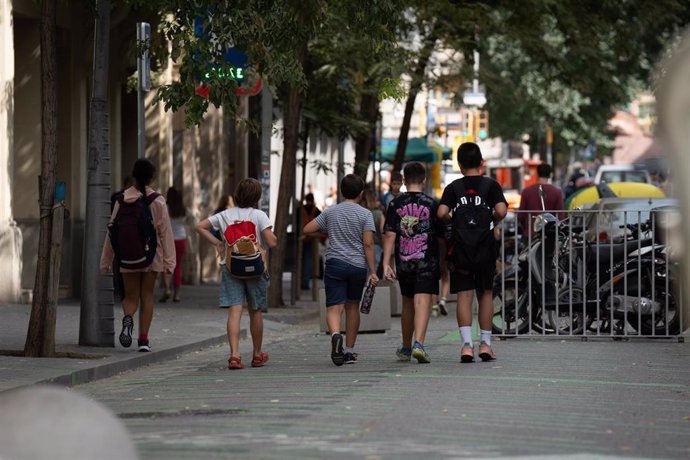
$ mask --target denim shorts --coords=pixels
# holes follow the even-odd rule
[[[267,311],[267,293],[270,276],[267,271],[259,277],[245,280],[234,278],[228,271],[224,265],[221,266],[222,277],[220,287],[219,304],[221,308],[227,308],[234,305],[242,305],[246,302],[251,309],[256,310]]]
[[[367,280],[368,272],[367,268],[361,268],[350,264],[342,260],[330,258],[326,262],[325,267],[324,280],[326,295],[326,307],[343,304],[347,302],[360,302],[363,290]]]

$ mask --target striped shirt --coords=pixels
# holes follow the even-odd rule
[[[328,234],[329,244],[326,254],[326,259],[338,259],[360,268],[368,268],[368,264],[364,253],[363,232],[368,231],[375,232],[376,229],[372,214],[369,210],[353,202],[343,202],[327,208],[315,220],[319,227]]]

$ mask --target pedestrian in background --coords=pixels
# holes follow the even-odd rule
[[[146,352],[151,350],[148,336],[153,316],[155,282],[160,273],[171,274],[175,268],[175,248],[171,225],[165,199],[150,187],[156,171],[155,167],[148,159],[139,159],[134,163],[132,175],[135,184],[124,191],[115,204],[110,221],[110,225],[118,225],[117,217],[120,208],[125,206],[129,207],[140,199],[144,199],[149,208],[155,232],[156,244],[155,256],[146,267],[131,269],[125,268],[120,259],[125,295],[122,305],[124,313],[119,341],[124,348],[132,345],[133,315],[139,308],[139,326],[138,345],[139,351]],[[105,273],[111,268],[115,254],[110,238],[106,236],[100,263],[101,272]]]
[[[391,201],[400,194],[403,183],[403,175],[399,172],[396,171],[391,174],[390,188],[389,191],[384,194],[383,198],[383,202],[384,208],[387,208]]]
[[[319,216],[304,227],[303,233],[317,235],[324,233],[329,237],[329,246],[326,253],[326,259],[324,280],[326,295],[327,319],[328,328],[331,335],[331,359],[335,365],[354,364],[357,360],[355,346],[360,320],[359,303],[366,283],[378,284],[379,279],[376,274],[374,242],[374,234],[376,230],[371,212],[360,206],[365,183],[358,175],[348,174],[341,180],[340,191],[344,199],[341,203],[327,208]],[[344,349],[340,326],[343,311],[346,318],[346,344]]]
[[[321,238],[314,236],[309,236],[303,235],[302,250],[301,285],[302,290],[310,290],[310,282],[313,272],[313,260],[314,256],[313,251],[318,249],[318,242]],[[300,207],[300,221],[302,227],[320,215],[322,211],[315,205],[314,194],[308,193],[305,197],[305,202]]]
[[[483,161],[480,149],[476,144],[467,142],[460,145],[457,155],[463,177],[452,182],[444,190],[438,212],[438,218],[445,222],[452,222],[453,231],[448,256],[448,265],[451,272],[450,292],[458,293],[457,304],[457,318],[462,344],[460,355],[462,362],[474,362],[474,347],[472,337],[472,302],[476,291],[479,307],[479,322],[481,338],[479,349],[479,357],[484,361],[495,360],[496,356],[491,346],[493,311],[493,281],[496,271],[496,242],[493,229],[507,214],[507,203],[500,185],[493,179],[482,176],[481,168]]]
[[[235,206],[233,198],[227,194],[222,194],[219,199],[216,207],[212,214],[213,215],[217,214],[227,209]],[[219,231],[215,229],[211,229],[211,232],[218,240],[223,241],[222,236]]]
[[[379,273],[378,267],[380,267],[382,254],[382,237],[385,218],[380,201],[378,200],[377,195],[372,188],[367,187],[364,192],[362,204],[371,211],[376,229],[374,236],[375,252],[375,262],[377,269],[377,275],[382,276],[382,272]]]
[[[542,198],[540,195],[540,186],[544,193],[543,201],[545,211],[558,211],[558,217],[561,221],[564,217],[564,199],[562,191],[557,187],[550,184],[552,169],[550,165],[546,163],[540,163],[537,168],[538,179],[536,183],[524,189],[521,194],[521,199],[518,216],[519,221],[525,234],[529,236],[533,236],[533,223],[537,216],[542,214]]]
[[[421,163],[411,162],[405,166],[403,174],[407,192],[401,194],[392,200],[387,209],[384,230],[383,270],[385,278],[390,281],[398,280],[402,297],[402,312],[401,316],[402,346],[395,352],[400,361],[410,361],[413,356],[419,363],[430,363],[430,358],[424,347],[425,338],[429,320],[432,295],[438,295],[441,260],[440,244],[443,238],[443,229],[436,217],[437,209],[436,201],[423,192],[426,185],[426,169]],[[394,250],[395,256],[395,269],[389,264]]]
[[[272,224],[267,214],[257,208],[262,195],[262,187],[260,182],[252,177],[239,181],[234,194],[235,207],[226,209],[205,219],[196,226],[197,232],[215,246],[220,260],[222,276],[220,285],[219,306],[228,309],[227,330],[230,353],[228,368],[232,370],[244,368],[239,347],[240,335],[240,323],[243,307],[246,302],[250,321],[250,330],[253,348],[251,367],[262,367],[268,360],[268,354],[262,350],[263,338],[263,315],[267,310],[267,298],[269,275],[267,271],[255,278],[241,279],[233,277],[226,266],[226,243],[218,240],[211,232],[213,228],[224,234],[227,226],[244,221],[250,221],[256,229],[256,241],[264,247],[273,248],[279,243],[272,229]]]
[[[176,264],[175,269],[172,275],[164,274],[164,292],[159,302],[165,302],[171,297],[171,286],[173,302],[180,302],[180,291],[182,283],[182,277],[183,259],[186,249],[186,241],[187,235],[185,226],[188,215],[184,206],[182,195],[175,187],[170,187],[167,192],[166,199],[169,214],[171,222],[174,241],[176,258]]]

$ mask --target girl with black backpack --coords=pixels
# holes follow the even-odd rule
[[[100,267],[102,273],[107,273],[116,258],[123,277],[125,295],[122,304],[124,314],[119,341],[123,347],[130,347],[132,342],[132,333],[134,324],[133,315],[139,308],[139,330],[138,343],[139,351],[146,352],[151,351],[148,335],[153,316],[155,282],[160,273],[172,274],[176,264],[175,248],[170,219],[164,197],[150,187],[156,171],[155,167],[148,159],[138,159],[134,164],[132,175],[136,184],[126,189],[117,198],[108,227],[108,232],[102,252]]]

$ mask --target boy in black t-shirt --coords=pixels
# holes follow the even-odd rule
[[[459,242],[454,228],[454,236],[450,243],[449,254],[454,251],[455,257],[448,256],[451,275],[451,293],[458,293],[457,310],[457,319],[462,341],[461,354],[461,362],[474,362],[474,349],[471,332],[473,291],[476,291],[479,305],[479,312],[478,316],[481,338],[479,349],[479,357],[484,361],[495,360],[496,356],[491,347],[491,333],[493,314],[493,279],[496,271],[495,260],[485,257],[485,262],[469,267],[458,267]],[[492,230],[507,214],[507,203],[501,187],[495,180],[483,176],[481,170],[483,159],[479,147],[473,143],[464,143],[459,147],[457,156],[463,177],[445,187],[437,215],[442,222],[453,222],[453,214],[458,208],[460,200],[467,203],[467,197],[473,195],[471,202],[478,196],[477,200],[488,207],[491,213],[492,226],[487,230]],[[492,237],[482,240],[484,254],[495,253],[496,240]],[[458,196],[457,190],[464,190],[463,198]]]
[[[430,359],[424,348],[424,342],[429,320],[432,295],[438,294],[440,261],[439,240],[443,241],[436,216],[437,208],[436,202],[430,197],[422,192],[426,181],[426,171],[421,163],[413,162],[406,165],[403,172],[407,192],[397,196],[387,208],[383,239],[383,269],[385,278],[391,281],[398,279],[403,298],[401,319],[402,345],[395,353],[400,361],[410,361],[412,356],[420,363],[429,363]],[[390,265],[391,255],[395,248],[395,271]],[[413,334],[416,340],[412,344]]]

